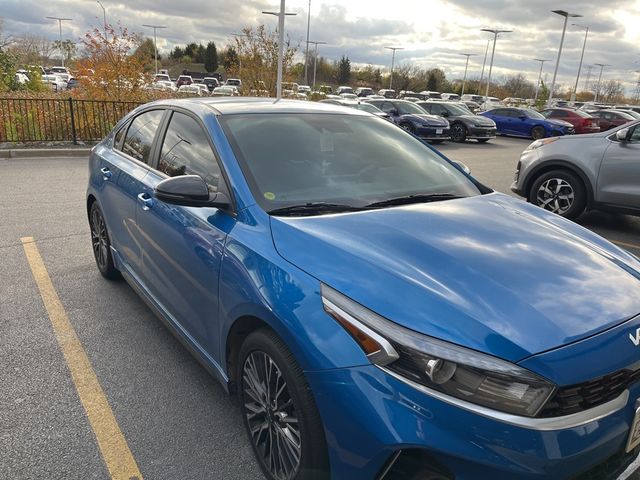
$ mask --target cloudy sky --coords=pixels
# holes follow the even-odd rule
[[[535,82],[538,65],[532,58],[552,59],[544,66],[550,82],[560,41],[563,18],[550,12],[554,8],[581,14],[583,18],[570,19],[559,72],[559,84],[566,85],[574,83],[585,31],[571,26],[573,22],[591,26],[584,62],[586,66],[601,63],[613,65],[606,68],[603,79],[623,80],[630,92],[635,86],[640,68],[640,0],[610,0],[606,2],[593,0],[440,0],[311,0],[311,40],[326,41],[327,45],[320,46],[320,54],[336,60],[344,53],[356,64],[372,64],[389,68],[391,53],[384,46],[399,46],[405,49],[397,52],[396,62],[417,64],[426,67],[440,66],[453,78],[462,77],[465,59],[459,53],[474,53],[469,66],[469,77],[479,77],[489,36],[479,29],[497,27],[514,31],[498,38],[494,67],[494,77],[522,72]],[[148,33],[141,24],[167,25],[167,29],[161,31],[158,41],[159,51],[167,51],[177,44],[214,40],[218,46],[230,42],[230,33],[262,23],[275,27],[277,18],[261,15],[261,10],[279,10],[279,0],[138,0],[126,2],[103,0],[109,23],[120,22],[133,30]],[[91,27],[102,25],[102,10],[95,0],[0,0],[0,16],[8,33],[19,35],[26,32],[57,39],[58,23],[44,18],[47,16],[62,16],[74,19],[63,24],[63,37],[77,39]],[[287,18],[286,31],[293,42],[303,46],[306,35],[308,0],[287,0],[287,11],[298,15]],[[580,85],[582,88],[587,72],[585,67]],[[592,79],[599,72],[594,68]]]

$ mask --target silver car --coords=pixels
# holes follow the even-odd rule
[[[556,137],[538,140],[530,144],[520,157],[511,190],[524,197],[530,202],[567,218],[575,218],[588,209],[610,210],[640,215],[640,122],[636,121],[607,131],[593,134]]]

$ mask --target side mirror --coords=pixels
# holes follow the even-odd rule
[[[390,109],[388,113],[393,116],[398,116],[398,110],[396,109]]]
[[[448,111],[443,111],[440,115],[440,116],[445,117],[445,118],[450,116],[450,115]]]
[[[469,167],[465,164],[461,162],[452,160],[451,162],[458,168],[468,175],[471,173]]]
[[[629,134],[629,128],[624,128],[622,129],[617,131],[616,133],[616,137],[619,141],[623,142],[627,141]]]
[[[525,115],[519,115],[518,118],[522,120],[524,120],[528,117]]]
[[[199,207],[210,207],[224,209],[230,207],[230,201],[224,193],[218,192],[212,197],[205,182],[199,175],[182,175],[165,179],[156,185],[154,193],[155,197],[160,201],[171,204],[184,206]]]

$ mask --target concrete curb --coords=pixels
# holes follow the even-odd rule
[[[13,158],[31,158],[54,157],[81,157],[88,158],[90,153],[91,148],[26,148],[24,149],[0,149],[0,158],[4,159]]]

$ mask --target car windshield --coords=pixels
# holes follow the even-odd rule
[[[446,105],[442,106],[447,109],[452,116],[469,115],[473,115],[471,111],[465,106],[460,104],[450,104]]]
[[[322,202],[357,207],[404,196],[442,194],[462,197],[480,195],[480,190],[471,180],[419,140],[383,119],[366,116],[337,114],[281,113],[277,114],[244,114],[221,116],[220,120],[257,202],[267,211],[290,206]]]
[[[378,113],[382,112],[378,108],[373,105],[372,105],[368,103],[362,102],[355,105],[354,105],[357,109],[371,113]]]
[[[522,110],[527,117],[534,119],[542,119],[546,118],[543,115],[536,111],[531,109],[522,109]]]
[[[399,101],[394,103],[400,115],[415,114],[419,115],[423,115],[427,114],[427,112],[413,103],[408,101]]]
[[[586,112],[579,110],[574,110],[573,113],[583,118],[589,118],[593,116],[591,115]]]

